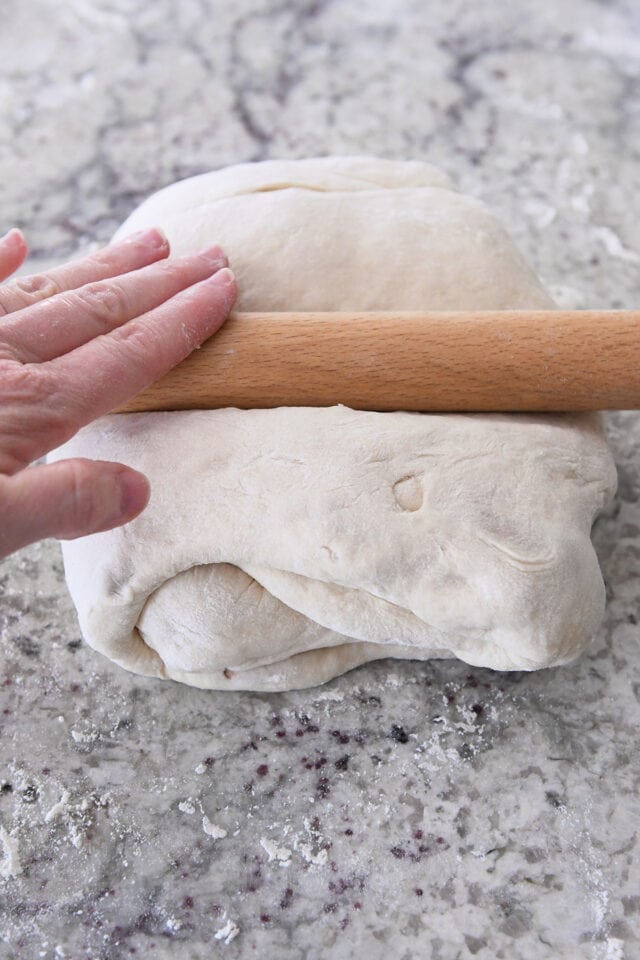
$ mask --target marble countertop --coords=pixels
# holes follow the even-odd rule
[[[532,674],[496,674],[452,662],[371,664],[316,690],[282,694],[218,694],[137,678],[114,667],[83,644],[65,587],[58,545],[48,541],[23,551],[0,565],[0,958],[122,960],[132,957],[316,960],[361,958],[634,960],[640,956],[640,751],[640,415],[625,412],[607,418],[620,476],[620,494],[594,531],[609,595],[606,619],[592,650],[573,666]],[[0,39],[0,230],[19,223],[31,241],[34,269],[103,242],[143,196],[174,179],[244,160],[351,152],[433,160],[497,211],[560,304],[569,307],[639,307],[640,9],[634,0],[515,0],[511,2],[314,0],[287,3],[264,0],[102,0],[7,0]]]

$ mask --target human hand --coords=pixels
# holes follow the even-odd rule
[[[0,287],[0,557],[46,536],[69,539],[117,527],[142,512],[149,498],[149,483],[142,474],[122,464],[81,459],[64,460],[48,465],[28,465],[71,438],[82,426],[114,409],[166,373],[222,325],[236,297],[236,284],[220,247],[211,246],[199,253],[167,261],[170,245],[158,230],[143,231],[87,257],[43,274],[18,278]],[[0,282],[7,279],[24,261],[28,248],[20,231],[14,229],[0,239]]]

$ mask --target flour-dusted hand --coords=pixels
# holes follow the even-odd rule
[[[235,299],[237,285],[219,246],[209,246],[199,253],[168,260],[169,244],[160,231],[150,228],[77,261],[38,275],[21,277],[0,286],[0,557],[45,536],[69,539],[108,529],[127,522],[143,510],[150,494],[146,477],[121,463],[76,459],[28,466],[73,436],[82,427],[121,404],[174,367],[222,325]],[[28,249],[22,233],[14,229],[0,239],[0,281],[5,280],[23,263]]]

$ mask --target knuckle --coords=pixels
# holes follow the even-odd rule
[[[160,331],[154,330],[151,324],[144,323],[141,319],[134,322],[126,324],[118,329],[113,339],[114,349],[126,351],[126,357],[132,361],[143,363],[148,356],[157,348]],[[125,355],[123,352],[123,361]]]
[[[41,416],[47,416],[47,403],[34,398],[37,388],[34,378],[26,374],[23,367],[7,359],[1,358],[0,366],[0,471],[12,473],[26,465],[41,454],[38,449],[38,438]]]
[[[2,386],[3,404],[10,403],[18,403],[32,406],[50,397],[50,388],[47,375],[43,376],[38,365],[20,364],[4,357],[0,364],[0,374],[2,378]]]
[[[77,429],[69,403],[68,394],[61,394],[60,385],[46,364],[17,364],[7,360],[0,360],[0,378],[2,382],[2,409],[8,412],[15,424],[20,424],[22,438],[39,447],[38,456],[64,442]]]
[[[167,330],[141,319],[121,326],[112,338],[108,338],[110,348],[116,353],[121,369],[130,377],[136,376],[140,385],[139,389],[161,376],[176,363],[191,351],[192,347],[178,348],[176,335],[167,336]],[[183,333],[184,339],[187,340],[187,334]]]
[[[61,288],[55,278],[48,274],[37,274],[13,280],[8,286],[8,289],[29,303],[34,303],[54,296],[61,292]]]
[[[110,328],[117,325],[128,317],[128,305],[127,298],[122,288],[118,283],[111,282],[107,283],[92,283],[84,287],[80,295],[83,307],[89,310],[90,314]]]

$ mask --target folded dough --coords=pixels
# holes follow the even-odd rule
[[[315,685],[369,660],[390,657],[410,659],[456,656],[473,665],[528,670],[572,660],[593,637],[602,616],[605,590],[589,535],[593,519],[615,490],[615,469],[597,416],[438,415],[355,411],[341,406],[325,409],[222,410],[109,416],[85,429],[54,455],[121,460],[148,474],[153,492],[147,511],[126,527],[63,544],[67,579],[88,643],[131,671],[210,688],[282,690]],[[175,255],[218,240],[228,253],[240,283],[240,310],[492,309],[549,307],[552,303],[497,221],[483,205],[454,191],[446,178],[430,165],[359,158],[329,158],[244,165],[183,181],[156,194],[135,212],[119,233],[158,223],[167,231]]]

